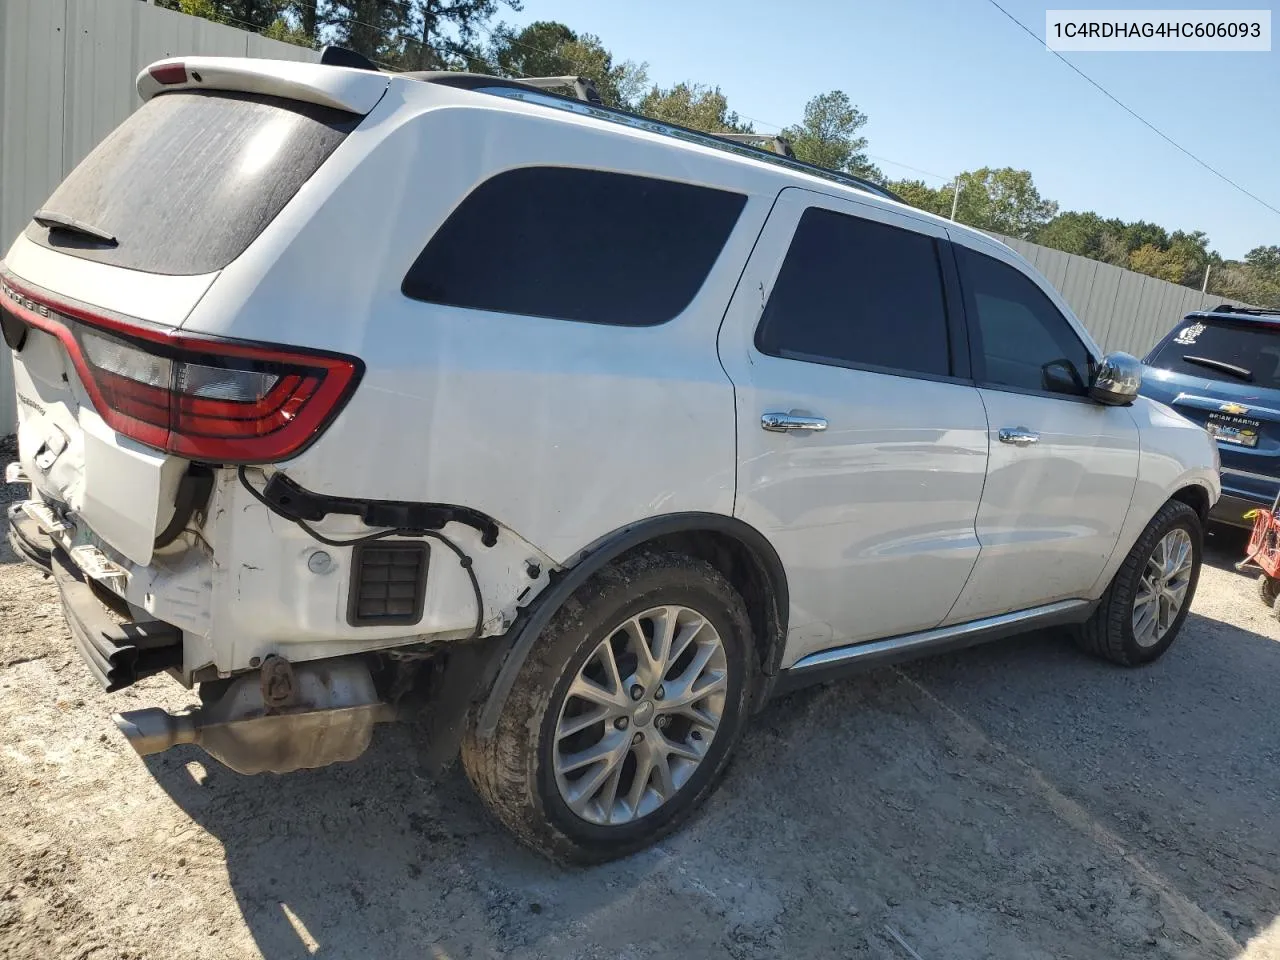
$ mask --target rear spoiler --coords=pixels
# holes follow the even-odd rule
[[[140,72],[136,81],[138,94],[144,102],[160,93],[181,90],[222,90],[273,96],[313,103],[361,115],[369,113],[386,91],[390,77],[367,70],[300,62],[226,57],[179,57],[157,61]]]

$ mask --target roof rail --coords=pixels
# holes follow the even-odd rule
[[[750,140],[776,141],[783,138],[760,135],[714,134],[651,118],[615,107],[583,101],[532,85],[525,79],[516,80],[482,74],[437,71],[409,73],[403,75],[422,81],[507,96],[517,96],[520,92],[536,95],[543,104],[577,112],[652,132],[750,157],[796,171],[816,176],[898,202],[905,201],[885,187],[856,175],[808,163],[786,154],[762,148]]]
[[[654,132],[751,156],[795,170],[817,176],[902,203],[901,198],[883,186],[855,175],[808,163],[797,158],[788,138],[781,135],[741,134],[714,134],[647,117],[605,104],[591,78],[576,76],[507,78],[484,74],[450,71],[408,71],[399,75],[416,80],[472,90],[522,90],[536,92],[548,98],[550,105],[561,106],[578,103],[586,104],[594,116],[642,128]],[[377,65],[359,53],[329,44],[321,53],[321,64],[378,70]],[[572,96],[564,96],[556,90],[572,90]]]
[[[576,99],[596,105],[603,106],[603,101],[593,81],[589,78],[577,76],[564,76],[560,77],[523,77],[518,80],[522,84],[544,90],[567,89],[573,90]]]
[[[715,134],[721,139],[744,144],[766,148],[777,154],[795,160],[796,156],[789,139],[781,135],[739,134]]]

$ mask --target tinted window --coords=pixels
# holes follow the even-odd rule
[[[948,334],[942,282],[936,243],[932,238],[875,222],[812,207],[803,214],[757,330],[757,346],[763,353],[795,359],[870,366],[933,375],[950,373]]]
[[[117,239],[117,247],[85,242],[76,235],[31,223],[26,235],[37,243],[80,257],[127,268],[170,275],[199,274],[220,270],[247,248],[361,119],[346,112],[275,97],[178,91],[152,98],[104,140],[61,184],[41,210],[87,224]]]
[[[959,245],[955,246],[967,303],[978,379],[988,384],[1029,390],[1086,395],[1092,363],[1088,350],[1059,310],[1030,278],[1012,266]]]
[[[1205,379],[1251,383],[1263,388],[1280,389],[1280,327],[1246,322],[1229,322],[1190,317],[1152,355],[1148,362],[1152,366]]]
[[[520,169],[497,175],[476,188],[446,220],[412,266],[401,287],[407,296],[428,302],[491,311],[627,326],[655,325],[670,320],[687,307],[709,273],[745,203],[744,196],[692,185],[599,171],[547,167]]]

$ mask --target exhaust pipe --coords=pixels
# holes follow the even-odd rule
[[[154,755],[179,744],[195,744],[230,768],[244,774],[267,772],[283,773],[357,759],[368,747],[374,724],[394,719],[394,709],[379,699],[370,672],[362,660],[355,658],[311,662],[294,668],[281,658],[268,658],[261,673],[247,674],[234,681],[218,700],[175,714],[156,707],[116,714],[112,720],[140,756]]]
[[[145,756],[162,752],[178,744],[197,742],[198,732],[195,715],[191,713],[171,714],[163,709],[153,707],[113,715],[113,721],[139,755]]]

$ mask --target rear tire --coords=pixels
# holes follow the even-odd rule
[[[1192,604],[1201,567],[1203,532],[1199,514],[1185,503],[1170,500],[1158,511],[1126,557],[1089,620],[1077,631],[1078,644],[1090,653],[1127,667],[1153,662],[1165,653],[1180,631]],[[1183,567],[1182,552],[1185,547],[1187,566]],[[1174,610],[1173,598],[1182,598]]]
[[[558,610],[531,650],[504,704],[493,737],[480,738],[471,719],[460,753],[466,774],[490,812],[525,844],[556,861],[590,863],[622,857],[653,843],[685,821],[713,789],[744,727],[757,668],[751,629],[743,600],[718,570],[702,560],[675,553],[640,552],[597,572]]]

